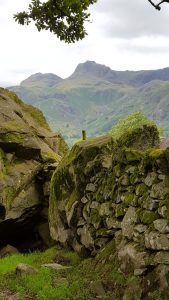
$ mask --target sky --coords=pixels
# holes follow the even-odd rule
[[[93,5],[90,10],[91,14],[90,18],[91,22],[86,24],[86,29],[89,35],[83,40],[74,44],[66,44],[62,42],[52,33],[45,31],[38,32],[36,28],[33,24],[29,26],[23,26],[16,23],[13,18],[13,14],[20,11],[26,10],[31,0],[0,0],[0,86],[4,87],[13,85],[17,85],[32,74],[39,72],[44,73],[53,73],[63,78],[69,77],[74,71],[78,64],[90,60],[106,65],[115,70],[132,70],[155,69],[169,67],[169,4],[163,5],[160,12],[152,7],[147,0],[98,0],[97,4]],[[154,0],[155,3],[159,2]]]

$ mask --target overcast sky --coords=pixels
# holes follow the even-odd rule
[[[169,4],[164,5],[160,12],[154,9],[147,0],[99,0],[91,9],[91,18],[92,22],[86,26],[89,35],[82,41],[69,45],[59,41],[56,36],[48,32],[38,32],[34,26],[22,26],[17,24],[13,19],[13,14],[20,11],[27,9],[30,0],[0,0],[0,86],[6,86],[19,84],[23,80],[32,74],[39,72],[46,73],[54,73],[63,78],[70,76],[78,64],[87,60],[93,60],[97,62],[108,66],[116,70],[127,70],[153,69],[169,67]]]

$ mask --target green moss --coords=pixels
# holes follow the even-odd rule
[[[105,228],[101,228],[97,230],[96,233],[96,237],[105,237],[109,236],[109,230],[108,230]]]
[[[169,176],[167,174],[164,179],[164,181],[165,187],[169,187]]]
[[[121,198],[123,202],[126,206],[137,206],[138,202],[138,197],[133,193],[132,193],[127,192],[123,194]]]
[[[62,156],[66,154],[67,153],[69,148],[68,147],[63,138],[62,135],[59,134],[58,139],[58,154]]]
[[[24,140],[24,138],[22,134],[12,132],[9,132],[5,133],[1,133],[0,136],[1,140],[5,141],[3,142],[16,143],[22,143]]]
[[[153,150],[151,149],[147,151],[144,161],[144,165],[147,166],[152,166],[152,169],[158,170],[159,168],[162,173],[167,174],[169,173],[169,168],[168,159],[166,153],[168,152],[165,150],[159,149],[155,149]]]
[[[63,168],[60,164],[54,172],[51,179],[50,186],[50,190],[49,209],[49,223],[52,224],[55,220],[55,211],[57,208],[57,206],[58,202],[64,200],[69,199],[69,198],[71,194],[74,189],[74,183],[73,183],[67,168]],[[63,193],[64,193],[64,197],[63,198]],[[66,201],[65,204],[66,206]]]
[[[115,167],[114,165],[113,172],[116,177],[120,177],[122,173],[121,165],[119,164],[118,163]]]
[[[140,161],[142,160],[144,156],[144,152],[139,151],[134,149],[125,149],[125,153],[127,161],[130,162]]]
[[[143,114],[139,112],[135,112],[127,117],[123,119],[122,119],[112,128],[111,132],[110,132],[112,136],[117,142],[120,147],[122,146],[131,147],[137,149],[145,149],[159,145],[159,135],[157,127],[154,122],[150,120]]]
[[[16,103],[20,105],[24,112],[28,113],[34,119],[35,119],[38,124],[42,127],[48,130],[50,130],[50,128],[43,114],[40,110],[36,108],[31,105],[25,104],[15,93],[8,90],[4,90],[5,95],[6,95],[14,100],[15,102]]]
[[[117,140],[124,134],[132,132],[133,130],[141,127],[144,125],[151,125],[156,126],[154,122],[148,119],[143,113],[139,112],[135,112],[120,120],[117,124],[112,127],[111,132],[110,132],[114,139]]]
[[[130,175],[130,180],[131,184],[135,185],[135,184],[140,182],[140,173],[138,169],[136,169],[134,173]]]
[[[15,102],[16,103],[20,105],[24,104],[23,103],[21,99],[13,92],[8,90],[6,90],[2,91],[6,94],[5,95],[13,99]]]
[[[125,287],[127,283],[127,277],[121,272],[117,271],[113,271],[111,275],[112,279],[115,284],[120,286]]]
[[[165,150],[159,149],[153,149],[149,151],[148,154],[150,158],[157,159],[161,157],[162,156],[164,156],[165,152]]]
[[[89,223],[93,225],[95,229],[98,229],[100,225],[101,221],[101,217],[99,215],[98,211],[96,209],[92,209],[89,217]]]
[[[22,128],[18,122],[17,120],[12,120],[5,123],[5,128],[6,132],[15,130],[16,131],[21,131],[22,129]],[[4,128],[3,129],[4,131]]]
[[[13,200],[15,196],[15,191],[13,187],[7,186],[9,187],[5,187],[3,190],[3,194],[2,192],[3,198],[3,203],[6,209],[6,211],[9,211],[11,209]]]
[[[121,204],[122,203],[115,205],[115,216],[118,217],[116,218],[121,217],[125,215],[125,205],[123,203]]]
[[[144,183],[140,183],[142,184],[137,185],[136,190],[136,195],[139,196],[143,196],[146,192],[147,194],[148,188]]]
[[[27,113],[42,127],[46,129],[51,131],[51,130],[42,112],[38,109],[30,105],[26,104],[25,105],[22,101],[21,104],[23,111]]]
[[[52,162],[59,162],[61,159],[61,155],[60,157],[57,153],[50,151],[52,152],[41,152],[41,155],[43,162],[49,162],[47,163]]]
[[[137,212],[138,218],[140,219],[141,223],[149,225],[148,224],[154,223],[152,222],[157,219],[158,219],[158,214],[154,212],[147,210],[143,210],[139,209]]]
[[[77,194],[75,190],[73,190],[73,191],[68,199],[67,203],[66,204],[66,209],[69,210],[70,210],[72,206],[77,200]]]
[[[165,199],[160,201],[159,203],[159,207],[166,206],[169,211],[169,194]]]
[[[3,178],[6,173],[6,169],[8,165],[8,163],[5,152],[0,148],[0,179],[4,179]]]
[[[111,257],[111,255],[112,257],[114,253],[115,254],[116,249],[115,245],[115,241],[113,238],[111,241],[104,246],[105,247],[100,250],[102,251],[99,251],[96,257],[96,260],[99,261],[110,261]],[[116,261],[117,264],[119,262],[117,261]],[[115,263],[115,261],[113,262]]]
[[[62,159],[59,166],[61,168],[65,167],[72,163],[77,157],[78,156],[79,148],[77,145],[74,145],[71,150],[72,151],[68,151],[68,152]]]
[[[124,293],[124,297],[122,297],[126,300],[130,300],[134,299],[137,300],[141,300],[142,298],[142,291],[141,282],[140,278],[135,276],[130,276],[132,277],[128,277],[126,281],[126,286],[127,286]]]

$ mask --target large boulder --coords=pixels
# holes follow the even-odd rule
[[[38,233],[33,230],[38,227],[37,224],[46,223],[48,214],[44,215],[44,209],[48,207],[48,196],[45,192],[46,182],[49,182],[53,171],[58,164],[61,158],[67,150],[67,146],[60,134],[54,134],[49,127],[41,111],[29,105],[25,104],[13,93],[1,88],[0,91],[0,180],[0,247],[9,243],[18,247],[19,240],[23,245],[25,240],[32,240],[33,236],[37,236]]]
[[[90,251],[94,250],[95,246],[93,238],[93,229],[100,229],[102,217],[111,215],[111,209],[104,202],[103,205],[94,199],[92,200],[93,195],[97,192],[100,179],[102,182],[102,176],[104,179],[104,174],[111,166],[112,162],[111,157],[114,146],[113,140],[110,135],[77,143],[72,149],[68,155],[63,159],[52,177],[49,210],[49,219],[51,236],[56,241],[58,241],[65,245],[69,245],[80,252],[85,248],[90,249]],[[103,199],[99,202],[103,202],[110,200],[110,191],[105,191],[107,200]],[[102,232],[98,233],[98,241],[102,242]],[[93,214],[90,218],[90,224],[86,224],[88,223],[90,208]],[[83,246],[79,248],[79,243]],[[104,239],[104,232],[103,234],[103,241]]]
[[[118,123],[112,127],[110,133],[114,139],[115,140],[116,140],[119,146],[124,146],[136,149],[145,150],[149,148],[158,147],[159,147],[160,143],[159,134],[158,129],[155,123],[147,118],[143,113],[139,112],[136,112],[122,119],[120,119]]]

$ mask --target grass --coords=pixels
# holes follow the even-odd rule
[[[104,282],[104,285],[106,293],[112,293],[112,297],[117,294],[121,296],[122,291],[125,286],[126,280],[123,274],[115,271],[114,268],[114,263],[110,262],[106,262],[102,263],[102,256],[108,257],[110,253],[104,254],[98,259],[90,258],[83,260],[74,252],[69,251],[56,247],[54,247],[44,252],[36,252],[22,255],[20,254],[10,256],[0,259],[0,296],[3,291],[9,291],[15,294],[19,295],[19,300],[27,299],[38,300],[86,300],[95,299],[96,294],[90,287],[90,283],[94,281],[99,281]],[[28,264],[32,266],[38,271],[34,274],[29,274],[19,275],[15,273],[16,266],[20,263]],[[55,262],[60,263],[58,262],[63,261],[71,266],[71,268],[60,270],[53,270],[41,266],[41,264]],[[109,247],[109,251],[113,247]]]
[[[14,293],[18,293],[21,300],[26,298],[26,294],[33,297],[38,300],[56,299],[60,300],[73,299],[74,295],[76,295],[76,299],[82,300],[87,299],[88,292],[83,283],[83,280],[79,279],[78,273],[76,269],[80,262],[80,258],[76,254],[72,252],[60,249],[55,247],[48,250],[42,253],[41,252],[37,252],[23,255],[21,254],[9,256],[1,259],[0,264],[0,292],[6,289],[11,291]],[[40,266],[45,263],[50,263],[58,259],[63,257],[70,262],[72,268],[58,271],[47,268]],[[16,267],[20,263],[28,264],[37,269],[37,273],[33,275],[26,274],[21,276],[17,275],[15,271]]]

